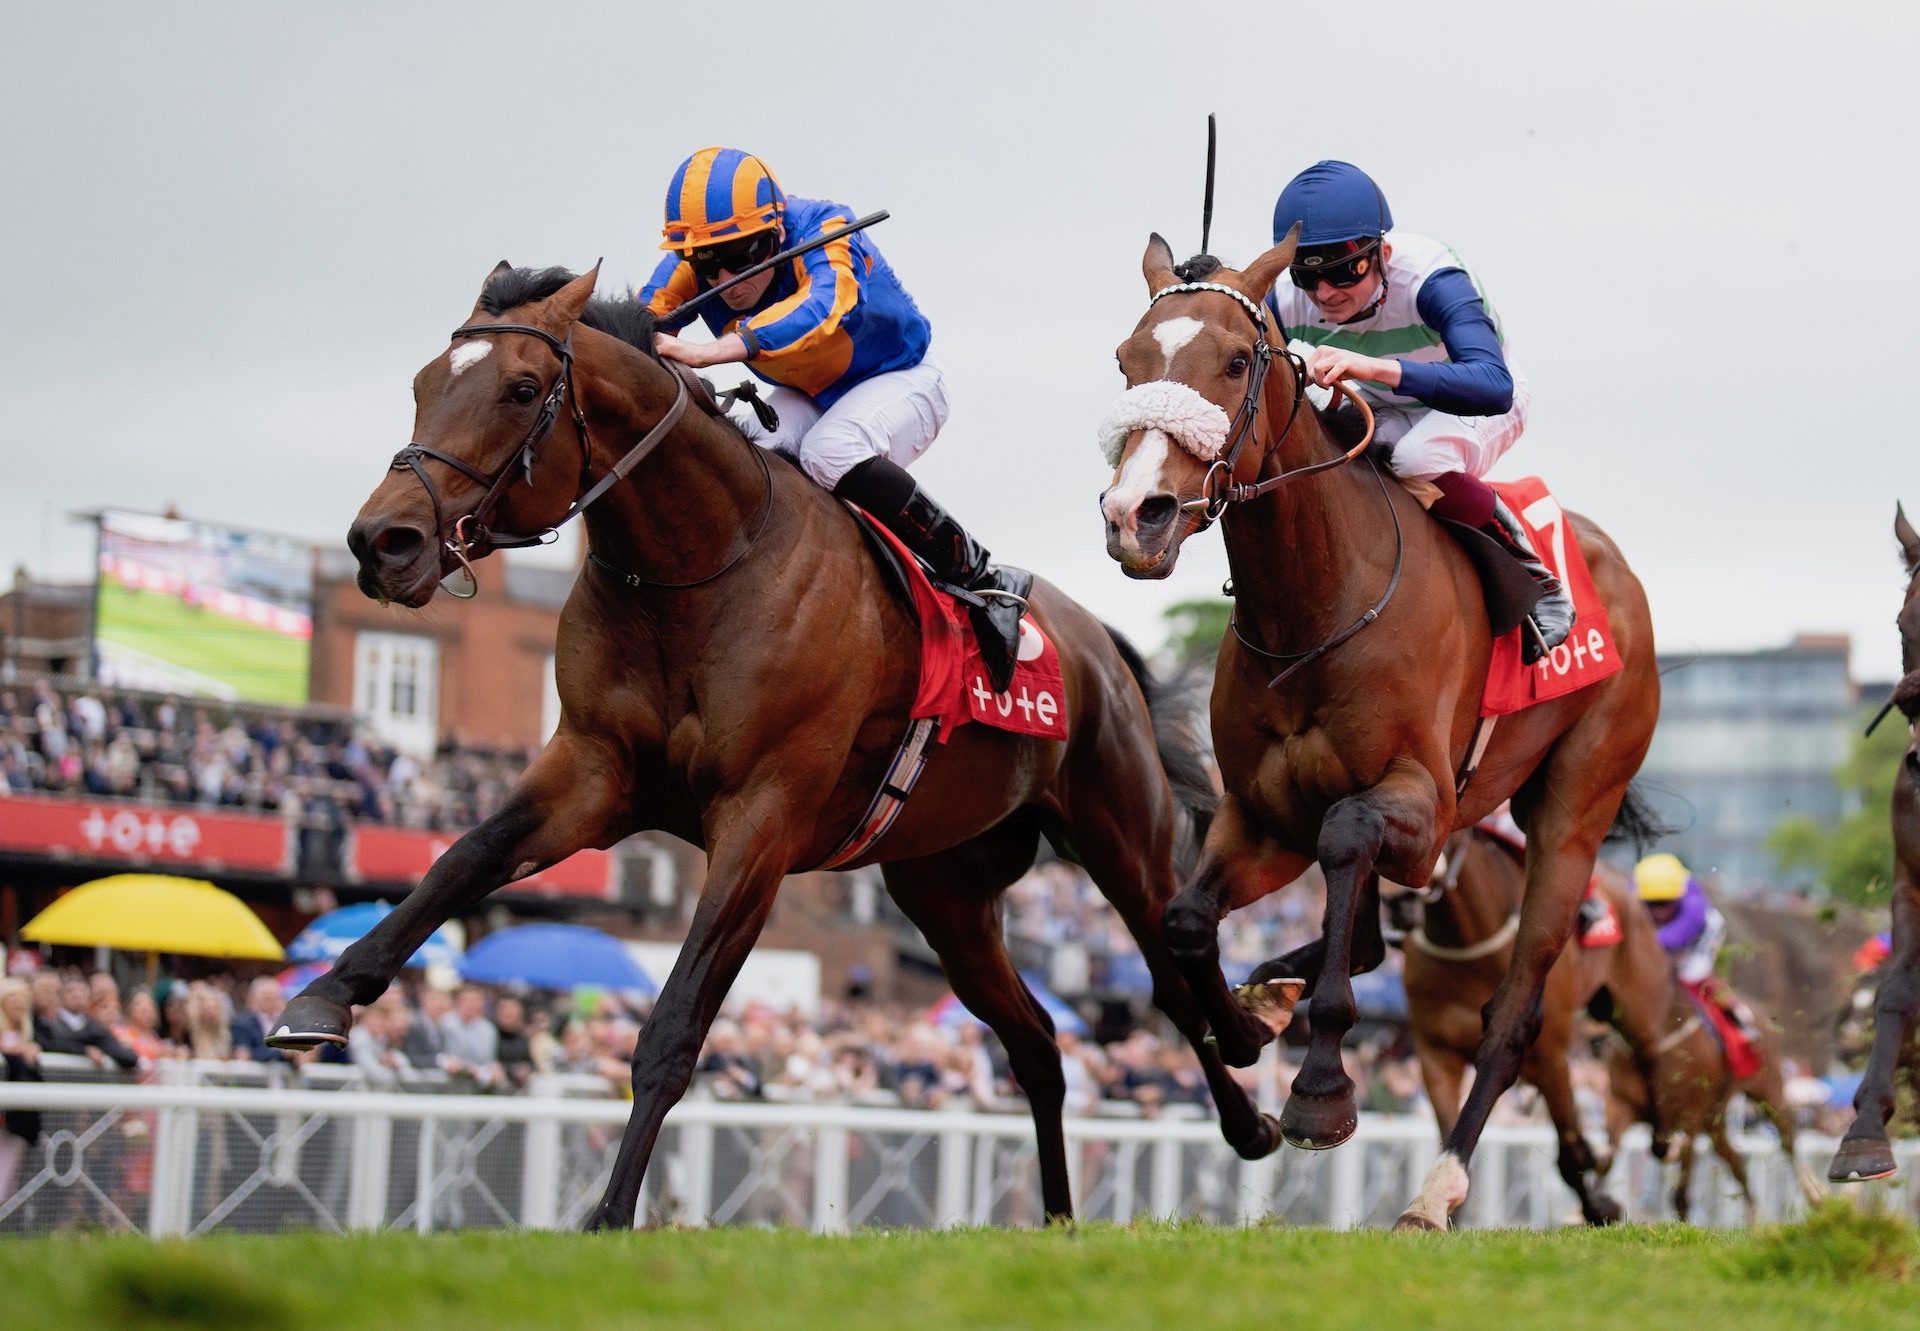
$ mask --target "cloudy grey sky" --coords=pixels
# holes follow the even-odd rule
[[[1222,117],[1215,251],[1242,263],[1267,245],[1272,198],[1291,173],[1322,156],[1358,161],[1380,180],[1402,225],[1452,242],[1490,289],[1535,391],[1531,431],[1495,475],[1535,473],[1613,533],[1648,585],[1664,650],[1773,645],[1802,629],[1852,632],[1858,674],[1896,674],[1894,499],[1920,500],[1905,406],[1920,348],[1920,267],[1900,256],[1914,225],[1916,120],[1910,81],[1920,9],[1883,3],[1198,5],[614,4],[27,4],[0,9],[0,252],[8,266],[0,324],[0,560],[59,577],[85,577],[92,545],[70,510],[177,505],[188,515],[336,541],[410,427],[409,377],[444,346],[492,263],[605,265],[607,284],[638,282],[654,264],[663,185],[685,153],[718,141],[763,154],[793,192],[894,213],[875,235],[931,318],[956,399],[955,419],[916,473],[1003,557],[1040,571],[1151,645],[1167,602],[1217,590],[1225,567],[1216,536],[1195,543],[1168,584],[1129,583],[1104,556],[1094,497],[1106,480],[1091,428],[1120,386],[1110,354],[1143,307],[1138,260],[1149,229],[1196,247],[1204,114]]]

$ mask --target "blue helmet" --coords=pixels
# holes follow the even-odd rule
[[[1299,244],[1304,247],[1349,241],[1378,239],[1393,227],[1392,216],[1381,189],[1365,172],[1346,162],[1323,159],[1299,174],[1286,186],[1276,202],[1273,221],[1274,243],[1279,244],[1297,222],[1302,226]]]

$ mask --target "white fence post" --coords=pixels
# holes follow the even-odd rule
[[[714,1129],[711,1122],[687,1122],[681,1128],[679,1146],[679,1187],[680,1221],[687,1226],[704,1226],[710,1223],[712,1206],[713,1140]]]
[[[1173,1219],[1179,1216],[1181,1197],[1181,1141],[1176,1138],[1164,1138],[1154,1143],[1150,1169],[1150,1213],[1157,1219]]]
[[[554,1116],[527,1122],[524,1140],[524,1156],[521,1173],[521,1225],[531,1229],[551,1229],[557,1226],[561,1161],[561,1122]]]
[[[964,1131],[951,1130],[940,1133],[939,1142],[938,1175],[935,1222],[936,1227],[947,1228],[965,1225],[969,1217],[969,1190],[974,1138]]]
[[[393,1119],[383,1114],[360,1113],[353,1116],[351,1134],[353,1155],[349,1168],[349,1186],[345,1222],[351,1229],[377,1229],[385,1226],[388,1206]]]
[[[189,1228],[192,1203],[194,1164],[198,1156],[199,1114],[191,1108],[162,1108],[157,1114],[154,1144],[154,1165],[149,1205],[148,1232],[154,1238],[183,1235]]]
[[[423,1235],[431,1231],[434,1202],[434,1150],[437,1133],[437,1119],[430,1115],[422,1118],[416,1158],[415,1230]]]
[[[1359,1139],[1333,1149],[1330,1154],[1329,1227],[1343,1230],[1357,1228],[1362,1222],[1361,1212],[1364,1184],[1365,1140]]]
[[[814,1193],[812,1227],[815,1233],[842,1233],[848,1230],[848,1135],[844,1129],[823,1126],[815,1132],[814,1169]]]

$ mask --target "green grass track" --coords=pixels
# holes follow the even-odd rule
[[[1087,1227],[1074,1231],[869,1232],[842,1239],[763,1230],[662,1231],[603,1236],[527,1233],[222,1236],[154,1245],[143,1239],[86,1235],[0,1241],[0,1322],[15,1331],[184,1326],[289,1328],[407,1327],[412,1331],[492,1331],[507,1328],[883,1328],[887,1331],[1014,1327],[1173,1331],[1220,1327],[1308,1331],[1312,1328],[1508,1328],[1700,1331],[1920,1327],[1914,1233],[1898,1223],[1834,1209],[1804,1225],[1752,1235],[1666,1227],[1410,1236],[1271,1228],[1228,1230],[1196,1226]]]

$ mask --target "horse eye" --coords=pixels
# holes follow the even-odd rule
[[[1236,354],[1229,363],[1226,373],[1229,378],[1239,378],[1247,372],[1249,365],[1248,358],[1244,355]]]
[[[518,404],[527,404],[532,402],[537,395],[538,390],[536,385],[529,381],[521,381],[514,384],[508,391],[508,400]]]

